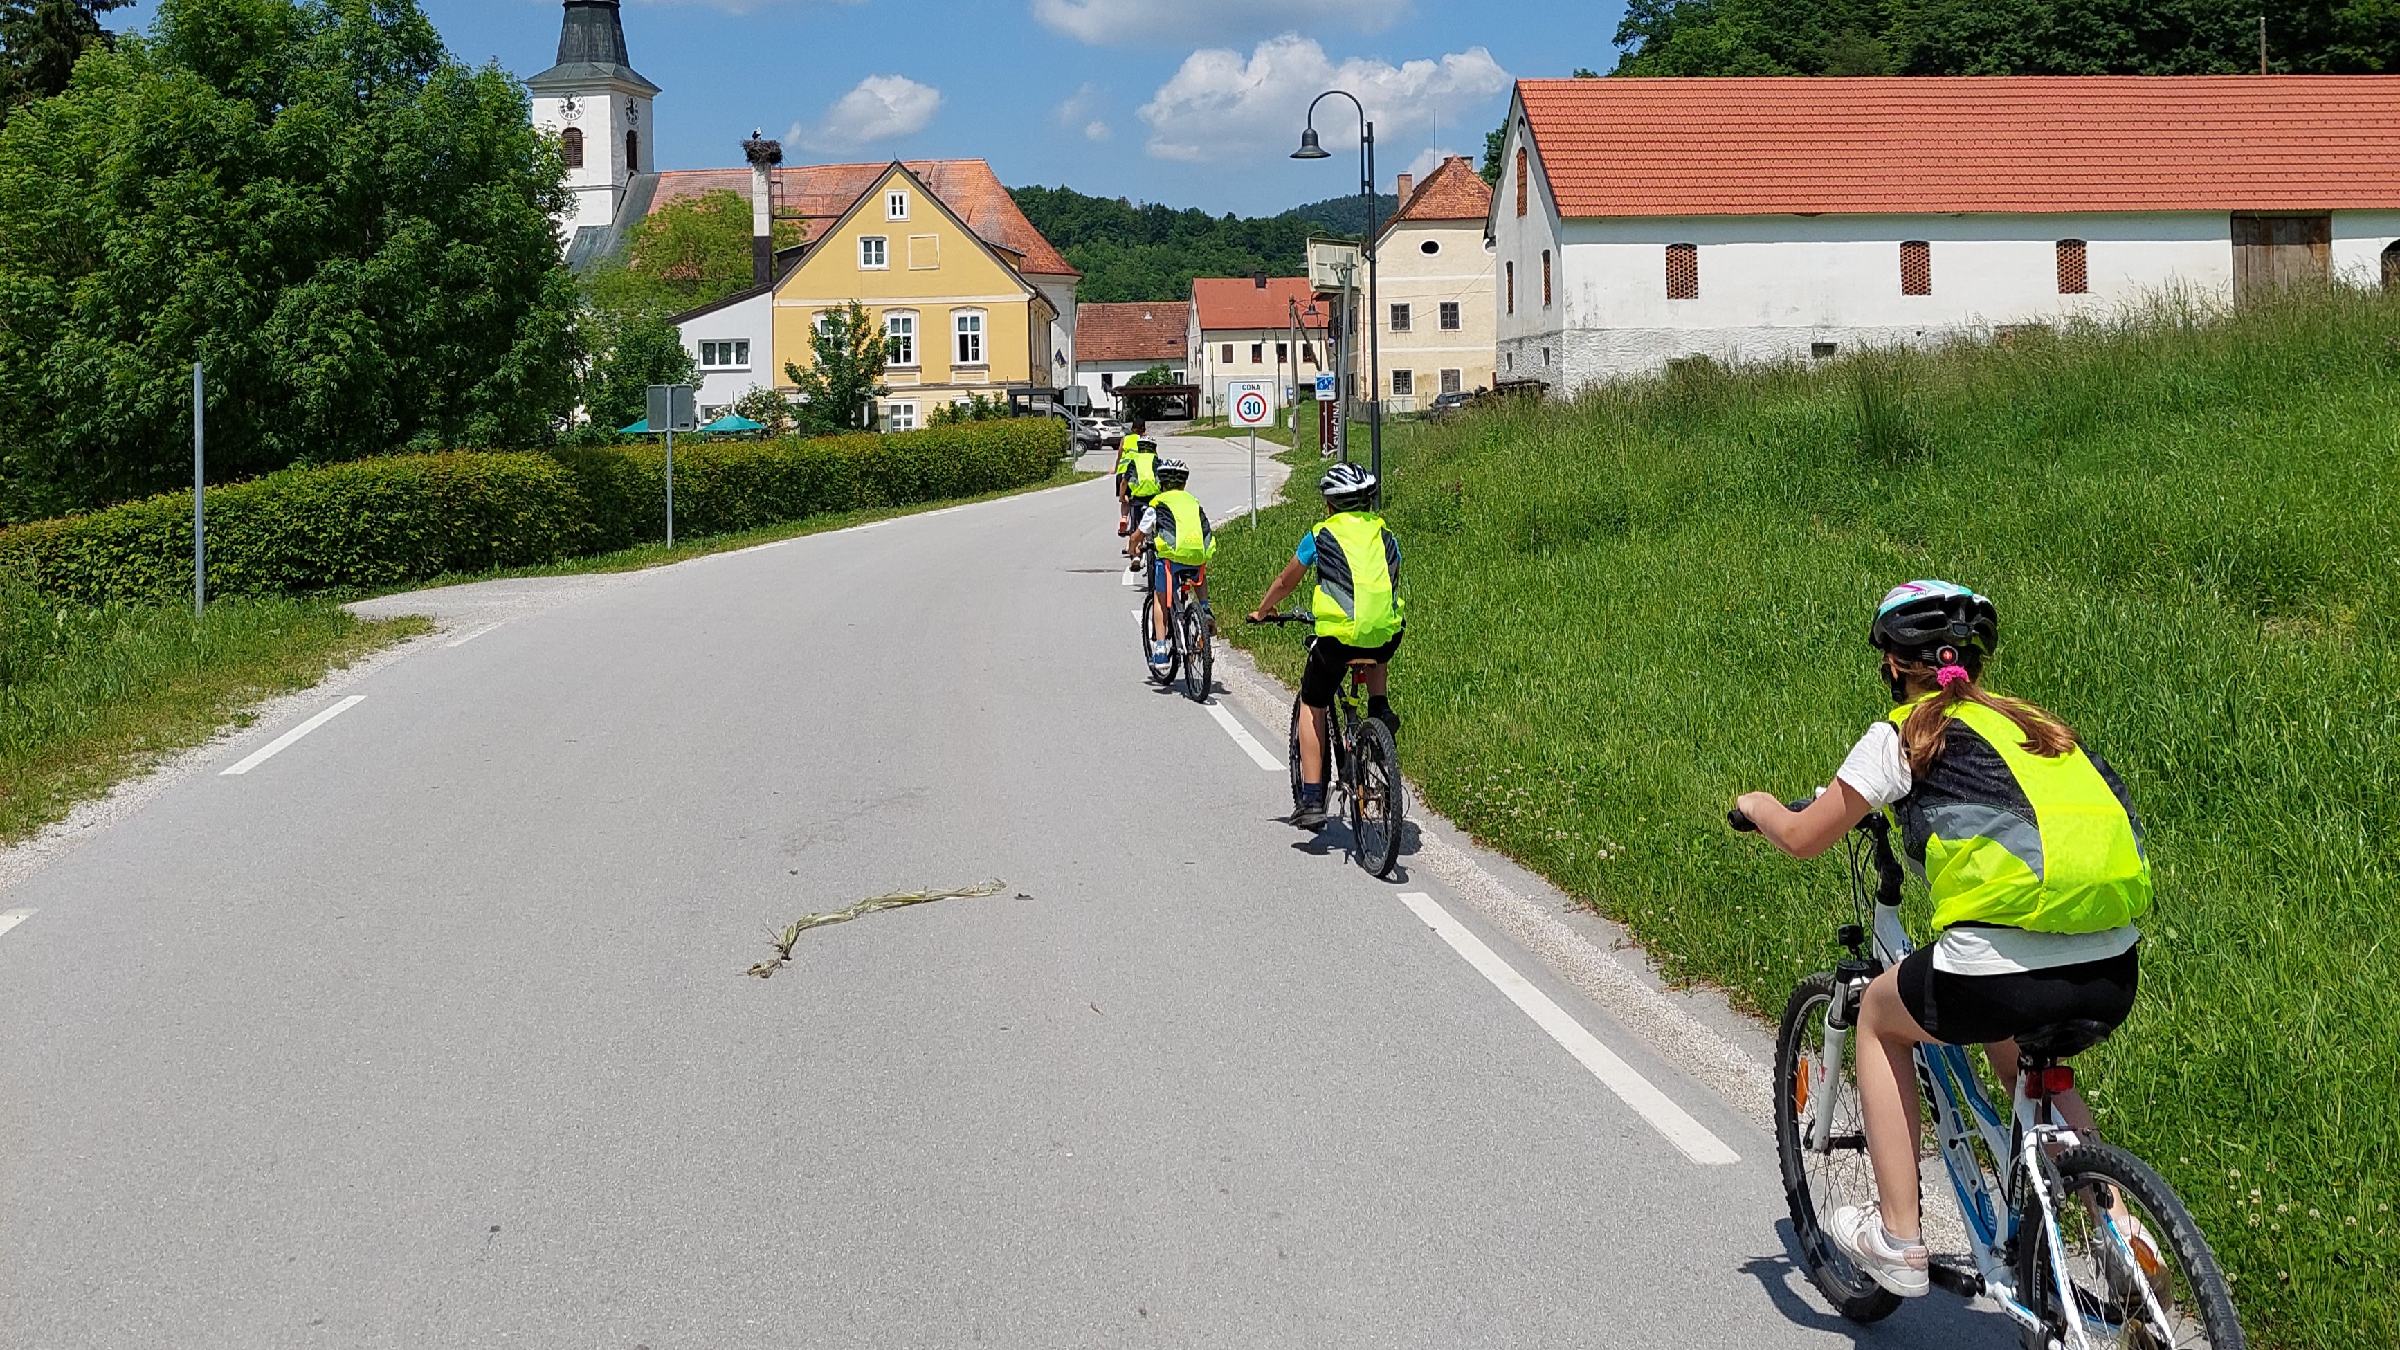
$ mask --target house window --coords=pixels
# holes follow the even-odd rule
[[[829,332],[833,316],[832,311],[816,311],[812,317],[812,326],[816,334],[821,337]]]
[[[917,331],[918,317],[914,312],[898,311],[887,314],[885,321],[887,356],[887,365],[912,369],[918,365],[917,348]]]
[[[1253,342],[1250,348],[1250,362],[1255,365],[1264,364],[1264,347],[1262,342]]]
[[[1173,382],[1179,385],[1188,383],[1186,370],[1178,369],[1171,372]]]
[[[1455,394],[1461,392],[1463,382],[1461,369],[1444,369],[1439,372],[1439,391],[1443,394]]]
[[[954,318],[956,341],[956,364],[966,366],[981,366],[986,363],[985,344],[985,314],[980,311],[959,311]]]
[[[1439,304],[1438,319],[1441,331],[1458,331],[1461,327],[1461,305],[1456,302],[1443,302]]]
[[[859,239],[859,265],[862,270],[888,270],[888,239],[882,236],[866,236]]]
[[[562,140],[566,166],[571,169],[580,169],[585,167],[585,136],[580,128],[569,127],[563,132]]]
[[[905,432],[917,429],[918,404],[912,401],[886,404],[886,431]]]
[[[1231,364],[1234,359],[1234,348],[1232,343],[1223,343],[1221,347],[1221,353],[1220,360],[1222,364]]]
[[[1395,303],[1390,306],[1390,331],[1394,333],[1406,333],[1411,331],[1412,318],[1410,305],[1405,303]]]
[[[887,220],[896,221],[905,221],[909,219],[909,195],[904,191],[895,190],[887,193]]]
[[[1833,342],[1812,342],[1810,350],[1811,358],[1822,359],[1834,357],[1838,350],[1838,344]]]
[[[1289,343],[1280,341],[1275,344],[1276,350],[1276,360],[1279,366],[1289,360]]]
[[[1543,304],[1545,308],[1551,307],[1553,300],[1553,280],[1552,255],[1550,250],[1544,250],[1542,254],[1543,284]]]
[[[629,130],[625,137],[626,165],[628,173],[640,172],[639,140],[638,132]]]
[[[1515,308],[1515,294],[1514,265],[1511,261],[1505,264],[1506,284],[1506,311],[1513,315]]]
[[[1552,349],[1547,346],[1541,347],[1541,364],[1546,368],[1550,366],[1552,362]]]
[[[1399,369],[1391,372],[1391,387],[1394,396],[1406,396],[1413,395],[1413,370]]]
[[[1507,371],[1513,373],[1514,365],[1513,356],[1513,352],[1504,353],[1504,363]]]
[[[1302,347],[1302,360],[1307,364],[1313,367],[1319,363],[1313,342],[1303,342]]]
[[[1103,372],[1101,378],[1101,387],[1104,393],[1113,392],[1115,385],[1115,374],[1111,372]]]
[[[1666,298],[1673,300],[1697,299],[1699,295],[1699,268],[1696,244],[1676,243],[1665,246],[1665,274]]]
[[[1440,245],[1438,241],[1429,239],[1420,244],[1420,252],[1427,256],[1439,255]]]
[[[926,234],[908,236],[908,267],[912,270],[932,270],[940,267],[939,248],[939,239],[937,235]]]
[[[1527,166],[1528,162],[1526,150],[1520,146],[1515,155],[1515,214],[1521,218],[1527,215],[1528,207]]]
[[[744,340],[705,340],[699,343],[700,365],[706,370],[744,370],[750,367],[750,341]]]
[[[2089,292],[2086,242],[2079,239],[2059,240],[2056,246],[2056,264],[2058,291],[2062,294],[2084,294]]]
[[[1920,296],[1930,295],[1932,280],[1930,246],[1927,241],[1904,241],[1900,246],[1901,287],[1903,295]]]

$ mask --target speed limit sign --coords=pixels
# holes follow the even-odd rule
[[[1229,388],[1231,419],[1234,426],[1257,427],[1272,425],[1272,403],[1265,382],[1246,381],[1233,383]]]

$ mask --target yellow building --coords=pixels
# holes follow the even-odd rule
[[[1020,260],[982,239],[906,166],[895,162],[818,238],[773,289],[773,347],[777,388],[790,389],[785,362],[806,368],[812,359],[811,329],[829,312],[854,301],[864,306],[887,339],[889,393],[878,420],[890,431],[923,426],[935,407],[975,396],[1002,397],[1013,388],[1050,387],[1051,333],[1058,310],[1019,269]]]

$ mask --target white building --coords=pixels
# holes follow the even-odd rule
[[[562,247],[572,246],[583,231],[605,232],[616,220],[638,176],[656,172],[652,127],[653,104],[660,88],[630,68],[618,0],[566,0],[555,66],[528,79],[533,123],[561,139],[574,206],[561,222]]]
[[[1309,278],[1196,278],[1192,284],[1192,305],[1187,327],[1186,371],[1200,391],[1201,414],[1225,416],[1226,387],[1234,381],[1266,381],[1276,390],[1276,407],[1284,405],[1282,391],[1296,383],[1312,386],[1321,361],[1330,361],[1324,350],[1326,313],[1320,308],[1313,323],[1307,316],[1316,299]]]
[[[1083,390],[1087,404],[1104,409],[1111,406],[1116,391],[1134,377],[1162,364],[1167,367],[1173,384],[1187,382],[1189,302],[1086,303],[1080,306],[1075,327],[1075,384]]]
[[[1770,362],[2107,313],[2170,289],[2228,301],[2295,279],[2391,277],[2400,255],[2400,77],[2236,77],[2232,78],[1593,79],[1520,82],[1507,125],[1503,167],[1486,228],[1497,259],[1499,380],[1570,392],[1611,376],[1654,371],[1680,356]]]

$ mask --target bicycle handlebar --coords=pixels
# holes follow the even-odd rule
[[[1314,615],[1290,613],[1278,613],[1262,619],[1245,615],[1245,622],[1252,625],[1269,625],[1312,624],[1316,622]]]
[[[1727,811],[1727,822],[1730,828],[1739,833],[1758,833],[1758,825],[1746,813],[1737,808]],[[1786,803],[1787,808],[1795,812],[1802,811],[1812,804],[1809,798]]]

